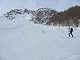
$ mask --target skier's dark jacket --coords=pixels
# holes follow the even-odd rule
[[[73,32],[73,28],[71,28],[70,31],[71,34]]]

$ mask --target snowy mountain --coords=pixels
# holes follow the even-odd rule
[[[45,24],[50,20],[48,19],[54,15],[54,14],[58,14],[57,13],[55,10],[48,8],[40,8],[36,10],[20,9],[12,9],[8,12],[4,14],[5,17],[10,20],[14,20],[18,15],[23,15],[28,14],[26,15],[31,14],[32,16],[30,21],[31,21],[35,22],[33,23],[41,24]],[[26,17],[26,16],[25,15],[25,17]]]
[[[10,20],[12,20],[16,18],[18,16],[16,15],[21,15],[26,13],[29,14],[30,12],[30,11],[26,9],[22,10],[24,9],[13,9],[8,12],[3,15]]]
[[[74,28],[74,36],[73,38],[69,38],[68,35],[68,27],[59,27],[47,26],[38,24],[34,24],[29,21],[31,18],[30,19],[31,15],[28,14],[27,16],[26,14],[24,15],[18,15],[15,19],[11,21],[12,20],[9,20],[3,16],[4,17],[0,17],[0,60],[80,60],[80,45],[79,47],[80,43],[80,31],[79,33],[80,29],[78,28]],[[24,16],[26,15],[26,17]]]
[[[33,15],[32,18],[32,19],[34,22],[35,23],[42,24],[46,24],[49,20],[49,18],[53,16],[55,14],[57,14],[57,11],[54,10],[49,8],[41,8],[37,9],[36,11],[34,11],[32,15]]]

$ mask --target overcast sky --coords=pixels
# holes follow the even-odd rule
[[[70,6],[79,5],[80,5],[80,0],[0,0],[0,12],[1,12],[7,9],[18,8],[27,8],[32,9],[44,7],[46,8],[49,7],[47,8],[52,8],[59,11],[62,11],[70,7]]]

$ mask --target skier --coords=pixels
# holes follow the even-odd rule
[[[71,35],[73,38],[73,28],[70,28],[69,34],[69,38]]]

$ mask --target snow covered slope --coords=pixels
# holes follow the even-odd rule
[[[40,25],[36,24],[32,24],[29,20],[29,19],[28,15],[27,17],[23,16],[19,16],[15,19],[13,20],[15,21],[11,21],[13,22],[7,20],[7,19],[3,17],[4,18],[0,18],[0,60],[80,60],[80,45],[79,47],[80,43],[80,31],[79,33],[80,29],[78,28],[74,28],[74,36],[73,38],[69,38],[68,35],[68,28],[66,27],[55,27]]]

